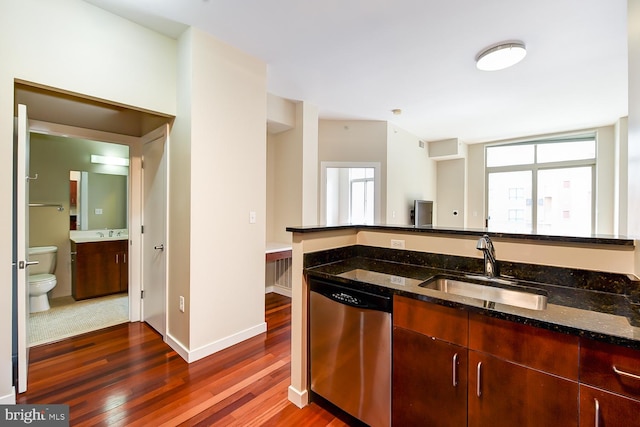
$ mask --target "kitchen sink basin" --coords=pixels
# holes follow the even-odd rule
[[[497,303],[533,310],[545,310],[547,305],[547,296],[540,293],[536,293],[536,289],[526,290],[519,290],[509,289],[466,281],[443,277],[438,277],[419,286],[426,288],[444,292],[449,294],[473,298],[485,301],[485,306],[490,307]]]

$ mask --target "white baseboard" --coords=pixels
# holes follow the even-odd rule
[[[11,387],[11,393],[3,396],[0,396],[0,404],[7,405],[12,405],[16,404],[16,402],[15,387]]]
[[[292,384],[288,388],[288,400],[290,401],[298,407],[302,408],[308,405],[309,396],[307,390],[301,392],[296,389]]]
[[[188,350],[180,343],[168,334],[166,340],[167,344],[179,354],[183,359],[189,363],[196,361],[260,334],[266,332],[267,328],[266,322],[262,322],[262,323],[211,343],[194,350]]]
[[[188,362],[189,360],[189,352],[187,348],[181,343],[168,333],[167,333],[165,341],[178,355]]]
[[[265,293],[276,293],[280,295],[286,296],[291,298],[292,296],[292,291],[290,288],[280,287],[282,286],[272,285],[274,286],[269,286],[265,287]]]

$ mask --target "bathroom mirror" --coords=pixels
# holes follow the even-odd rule
[[[107,174],[82,171],[70,171],[70,230],[115,229],[127,229],[128,176],[124,175]]]

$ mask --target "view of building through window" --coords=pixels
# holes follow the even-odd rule
[[[374,168],[352,168],[349,170],[350,188],[350,222],[354,224],[374,224]]]
[[[327,167],[325,174],[325,220],[327,225],[346,224],[371,224],[375,223],[376,203],[375,196],[376,192],[375,175],[376,167]]]
[[[540,141],[518,144],[487,147],[486,152],[488,227],[489,231],[495,231],[517,233],[532,233],[558,235],[591,235],[594,231],[594,193],[596,154],[595,136],[570,140]]]

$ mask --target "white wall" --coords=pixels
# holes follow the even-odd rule
[[[294,119],[284,118],[280,123],[293,121],[291,129],[267,136],[268,153],[267,182],[267,241],[272,242],[291,243],[291,233],[286,231],[286,226],[299,225],[317,225],[318,218],[318,112],[316,107],[305,102],[291,103]]]
[[[331,120],[320,120],[318,130],[318,165],[324,162],[380,163],[381,174],[380,179],[381,184],[380,197],[381,214],[377,221],[384,224],[387,220],[385,207],[387,202],[387,122],[377,121],[353,121]]]
[[[192,115],[192,84],[193,74],[192,31],[191,27],[178,38],[178,75],[177,114],[170,137],[168,164],[169,205],[168,232],[169,249],[167,262],[169,287],[167,291],[167,301],[177,301],[181,295],[185,300],[185,314],[176,309],[175,304],[169,305],[167,312],[167,334],[176,344],[186,349],[190,348],[190,317],[186,313],[190,312],[191,291],[190,293],[191,273],[189,260],[191,259],[191,205],[192,201],[191,184],[191,153],[192,133],[191,129]]]
[[[465,209],[466,185],[466,159],[453,159],[447,160],[439,161],[437,165],[437,203],[434,209],[437,209],[437,221],[434,223],[438,226],[462,228],[465,224],[464,218],[467,214]],[[457,211],[457,215],[453,213]]]
[[[467,214],[464,216],[465,220],[465,226],[471,228],[484,228],[486,215],[485,201],[485,153],[484,144],[472,144],[468,145],[467,160],[467,170],[466,174],[467,182]]]
[[[599,234],[614,234],[614,215],[616,210],[615,203],[615,160],[616,150],[615,125],[611,126],[603,127],[597,129],[597,151],[596,180],[596,232]]]
[[[434,201],[434,209],[436,205],[436,161],[429,159],[427,147],[420,147],[418,138],[390,123],[387,128],[387,164],[386,205],[386,224],[410,225],[410,211],[413,207],[414,200],[429,200]]]
[[[187,315],[190,319],[189,352],[192,361],[265,330],[264,315],[265,242],[266,230],[266,64],[196,29],[191,29],[191,150],[190,154],[191,170],[190,188],[182,190],[191,192],[190,215],[190,229],[185,229],[190,235],[190,300]],[[178,300],[168,301],[169,310],[178,308]],[[249,223],[250,212],[255,212],[256,223]],[[176,170],[171,166],[171,175],[189,172]]]
[[[0,170],[0,198],[6,201],[12,200],[13,150],[13,91],[14,79],[28,81],[148,110],[174,115],[176,110],[176,41],[120,18],[79,0],[3,0],[0,4],[0,55],[2,62],[0,69],[0,158],[4,165]],[[9,403],[13,398],[11,359],[11,266],[9,262],[0,263],[0,277],[5,284],[0,291],[0,401]],[[0,212],[0,259],[7,260],[12,259],[12,215],[8,205]]]
[[[627,17],[628,29],[628,59],[629,69],[628,73],[629,81],[629,95],[628,100],[629,104],[628,117],[628,162],[627,166],[628,174],[628,196],[627,215],[628,221],[627,234],[636,238],[640,237],[640,199],[640,1],[634,0],[629,0]]]

